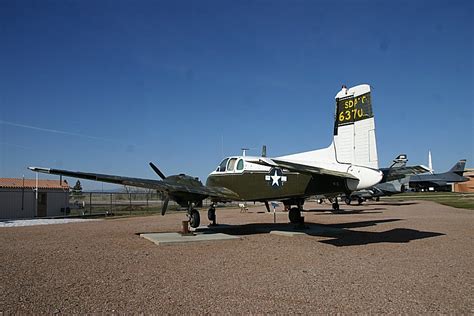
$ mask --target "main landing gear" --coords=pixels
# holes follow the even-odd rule
[[[289,207],[296,204],[296,207],[290,207],[288,215],[290,223],[297,224],[302,223],[303,219],[301,213],[303,209],[303,203],[300,201],[295,202],[297,203],[287,203],[284,205]]]
[[[190,203],[188,207],[187,213],[186,216],[188,217],[189,225],[192,228],[198,228],[200,225],[200,213],[195,209],[194,208],[194,204]],[[216,222],[216,213],[215,204],[213,203],[208,210],[208,218],[211,222],[211,226],[217,225]]]
[[[332,202],[332,206],[333,212],[335,212],[339,211],[340,207],[339,209],[339,205],[337,197],[333,199]]]
[[[210,226],[214,226],[217,225],[216,222],[216,213],[215,204],[213,203],[208,210],[208,219],[211,221]]]
[[[192,204],[191,203],[188,208],[187,215],[189,222],[190,227],[195,228],[199,227],[200,223],[200,214],[197,210],[193,208]]]
[[[301,220],[301,209],[298,207],[294,207],[290,209],[289,212],[288,216],[289,216],[290,223],[299,223]]]

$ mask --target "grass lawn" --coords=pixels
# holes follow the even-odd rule
[[[403,201],[414,200],[427,200],[452,207],[469,209],[474,210],[474,194],[470,193],[439,192],[419,192],[417,193],[411,192],[395,195],[391,197],[384,197],[384,199],[391,200],[399,200]]]

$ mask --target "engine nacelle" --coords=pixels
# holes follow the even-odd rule
[[[382,180],[383,174],[380,170],[371,169],[366,167],[356,166],[352,165],[348,170],[348,172],[360,180],[350,179],[346,179],[346,186],[350,191],[354,191],[369,188],[377,184]]]

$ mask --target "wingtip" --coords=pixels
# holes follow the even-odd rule
[[[50,173],[50,169],[49,168],[45,168],[39,167],[30,166],[29,168],[28,166],[28,169],[34,172]]]

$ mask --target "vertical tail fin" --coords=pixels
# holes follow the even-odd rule
[[[371,90],[369,85],[363,84],[348,89],[344,86],[336,96],[336,111],[334,131],[334,145],[337,161],[343,163],[348,163],[378,169],[378,160],[375,131],[375,123],[371,100]]]
[[[448,171],[454,173],[455,173],[462,176],[465,170],[465,168],[466,160],[464,159],[459,161]]]
[[[428,158],[428,167],[430,171],[431,175],[432,173],[433,175],[434,171],[432,164],[432,160],[431,151],[429,151]]]

